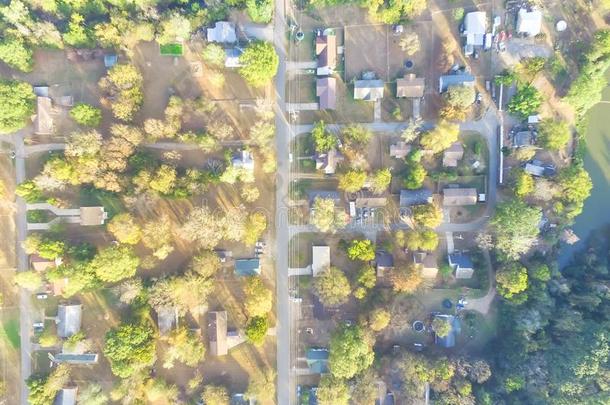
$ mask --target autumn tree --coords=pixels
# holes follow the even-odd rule
[[[135,218],[129,213],[122,213],[114,216],[108,225],[108,229],[119,242],[122,243],[133,245],[137,244],[141,239],[142,233],[140,226],[135,222]]]
[[[228,390],[225,387],[217,385],[206,385],[201,395],[202,402],[208,405],[230,405],[230,399]]]
[[[131,121],[135,113],[136,113],[143,101],[143,91],[142,93],[143,78],[141,74],[134,65],[116,65],[108,71],[108,75],[100,80],[99,85],[108,97],[112,97],[113,101],[111,105],[114,116],[123,121]]]
[[[403,35],[399,41],[399,46],[404,53],[409,56],[416,54],[420,49],[420,40],[417,32],[413,32]]]
[[[452,329],[451,323],[448,318],[442,317],[438,317],[438,316],[433,319],[432,324],[432,330],[434,331],[435,335],[441,338],[448,336]]]
[[[423,281],[419,269],[414,265],[408,265],[406,266],[397,266],[390,274],[390,278],[393,290],[400,293],[414,293]]]
[[[254,400],[263,403],[274,403],[276,396],[275,380],[276,376],[275,370],[271,368],[267,368],[260,373],[250,379],[247,390],[244,395],[247,399]]]
[[[151,288],[149,292],[149,304],[156,309],[174,308],[179,314],[184,315],[188,310],[196,316],[202,305],[205,305],[208,295],[213,291],[213,282],[211,279],[192,272],[188,272],[184,275],[165,278],[157,281]]]
[[[163,215],[157,219],[152,220],[144,224],[142,228],[142,242],[147,248],[153,250],[153,256],[160,260],[164,260],[174,249],[172,245],[173,237],[169,216]]]
[[[246,281],[244,288],[245,297],[244,304],[245,310],[249,317],[266,316],[271,311],[273,302],[273,294],[271,290],[267,288],[259,277],[249,277]]]
[[[370,177],[371,191],[376,194],[383,194],[387,190],[391,183],[392,175],[391,177],[391,172],[389,168],[385,168],[377,171],[373,173]]]
[[[128,324],[122,324],[106,333],[105,340],[104,354],[110,363],[113,374],[121,378],[126,378],[144,369],[152,366],[155,361],[155,342],[152,328],[146,325]]]
[[[215,275],[220,269],[222,265],[221,261],[218,255],[214,251],[210,250],[203,250],[198,253],[194,256],[190,265],[190,269],[204,277],[211,277]]]
[[[317,401],[319,405],[349,405],[350,395],[349,388],[344,379],[338,378],[328,374],[325,374],[321,377],[316,394]]]
[[[511,299],[517,294],[521,293],[528,288],[528,276],[527,269],[517,262],[513,262],[502,267],[496,274],[497,289],[499,294],[507,299]]]
[[[522,198],[530,194],[534,191],[534,180],[532,176],[523,169],[517,169],[513,175],[514,181],[514,192],[517,197]]]
[[[341,304],[345,302],[351,293],[351,288],[348,280],[343,271],[335,267],[331,266],[328,271],[324,272],[319,276],[314,279],[314,291],[324,305],[332,306]]]
[[[367,405],[374,404],[379,396],[378,382],[380,378],[374,369],[369,369],[359,374],[355,377],[351,394],[351,399],[354,404],[359,405]]]
[[[354,295],[357,299],[361,299],[361,300],[365,298],[369,290],[373,288],[376,284],[377,279],[375,270],[373,266],[368,264],[361,267],[358,271],[356,278],[356,286],[354,290]]]
[[[382,308],[378,308],[371,311],[368,315],[368,325],[373,331],[378,332],[386,328],[389,324],[391,319],[391,315],[389,311]]]
[[[405,188],[413,190],[421,188],[426,177],[427,173],[423,165],[419,162],[407,161],[406,168],[406,174],[404,178],[404,184]]]
[[[328,362],[330,373],[337,378],[344,378],[348,379],[369,368],[372,364],[374,359],[373,346],[374,341],[360,326],[354,325],[348,326],[343,324],[332,334],[329,346],[329,362]]]
[[[431,251],[435,250],[438,245],[438,235],[433,230],[429,229],[418,229],[409,231],[404,234],[404,239],[405,247],[412,251],[419,250]]]
[[[346,146],[353,149],[358,149],[366,147],[371,139],[373,135],[371,131],[362,125],[353,124],[345,127],[341,130],[341,137]]]
[[[202,57],[205,62],[215,67],[219,68],[223,68],[224,66],[226,55],[224,49],[218,44],[214,43],[210,43],[205,46],[202,53]]]
[[[315,226],[322,232],[333,232],[337,229],[346,226],[346,218],[345,213],[336,211],[335,201],[331,198],[322,198],[316,197],[313,204],[311,218],[311,223]]]
[[[361,190],[364,186],[366,182],[367,178],[367,174],[363,171],[359,170],[350,170],[346,172],[339,174],[339,189],[352,193]]]
[[[159,26],[159,34],[157,37],[158,44],[168,44],[174,42],[188,40],[192,29],[189,19],[185,16],[181,15],[178,13],[170,13],[161,19]]]
[[[100,125],[102,117],[102,113],[100,109],[84,103],[79,103],[70,109],[70,115],[78,124],[89,127],[97,127]]]
[[[441,121],[435,128],[423,134],[420,140],[420,144],[424,149],[432,151],[432,153],[438,153],[448,148],[458,140],[459,130],[459,125],[445,121]]]
[[[164,359],[163,367],[167,369],[171,369],[176,361],[183,363],[190,367],[196,367],[198,363],[202,361],[205,355],[205,347],[199,336],[183,326],[174,330],[173,330],[167,338],[168,348],[164,353]]]
[[[258,41],[249,44],[239,58],[241,66],[239,72],[248,84],[254,87],[262,87],[270,83],[277,71],[279,63],[279,59],[272,44],[265,42]]]
[[[253,212],[255,213],[249,214],[245,222],[244,228],[244,232],[243,241],[246,246],[253,246],[261,237],[266,229],[267,225],[266,218],[264,214],[260,212]]]
[[[353,239],[350,243],[347,249],[347,254],[350,260],[360,260],[365,262],[375,260],[375,247],[372,241],[367,239]]]
[[[215,248],[222,239],[224,222],[220,220],[219,215],[212,212],[210,208],[206,206],[202,206],[191,211],[179,233],[186,239],[192,242],[196,242],[201,248]]]
[[[418,225],[425,227],[431,228],[435,228],[439,226],[442,222],[443,218],[443,214],[439,207],[433,204],[424,204],[422,205],[417,205],[412,207],[412,211],[413,219]]]

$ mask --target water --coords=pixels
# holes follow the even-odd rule
[[[569,262],[573,254],[583,247],[586,239],[592,230],[610,222],[610,99],[610,86],[605,89],[603,96],[604,101],[598,104],[589,111],[589,120],[586,135],[587,150],[584,162],[585,167],[593,180],[593,188],[590,196],[585,202],[582,214],[575,218],[573,229],[581,241],[571,246],[563,244],[559,262],[562,267]],[[610,77],[609,71],[606,77]]]

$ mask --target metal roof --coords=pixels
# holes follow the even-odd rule
[[[462,85],[473,86],[475,82],[475,77],[467,73],[457,74],[444,75],[440,77],[439,82],[439,92],[441,93],[445,92],[448,88],[450,86],[458,85]]]
[[[235,273],[240,276],[250,276],[259,275],[261,271],[260,262],[259,258],[250,258],[246,259],[237,259],[235,262]]]
[[[71,336],[81,330],[82,304],[61,304],[58,306],[57,325],[57,333],[59,337],[66,338]]]
[[[68,388],[63,388],[58,391],[53,405],[75,405],[77,396],[77,387],[72,387]]]
[[[414,190],[406,190],[404,189],[400,191],[400,199],[399,203],[400,207],[406,207],[414,205],[419,205],[428,203],[432,201],[432,191],[426,188],[422,188]]]

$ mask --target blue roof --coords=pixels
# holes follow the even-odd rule
[[[104,64],[106,68],[109,68],[113,66],[117,63],[118,59],[118,56],[114,54],[110,55],[105,55],[104,58]]]
[[[459,320],[457,317],[450,315],[437,315],[437,317],[447,319],[451,324],[451,330],[448,335],[444,337],[440,337],[435,334],[435,343],[440,346],[446,348],[451,348],[455,346],[456,342],[457,335],[461,332],[461,325]]]
[[[306,354],[306,358],[308,361],[327,360],[328,360],[329,356],[329,352],[328,349],[322,348],[311,348],[309,349],[308,349]]]
[[[235,273],[240,276],[250,276],[259,275],[261,271],[260,264],[260,260],[256,258],[252,258],[250,259],[239,259],[235,261]]]
[[[469,83],[475,84],[475,79],[473,75],[466,73],[459,74],[445,75],[441,76],[439,80],[439,92],[443,92],[447,90],[449,86],[462,85]]]
[[[72,353],[60,353],[55,355],[49,354],[49,358],[55,363],[82,364],[93,364],[97,363],[98,359],[98,354],[96,353],[70,354]]]
[[[425,204],[429,203],[432,196],[432,191],[426,188],[422,188],[414,190],[404,190],[404,189],[400,191],[400,207],[408,207],[408,206]]]
[[[455,268],[468,269],[473,269],[474,267],[470,257],[461,253],[454,253],[449,255],[449,261],[450,265],[455,266],[457,267]]]
[[[306,358],[308,366],[312,372],[320,374],[329,372],[328,364],[329,350],[322,348],[309,348],[306,354]]]

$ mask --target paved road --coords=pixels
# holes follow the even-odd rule
[[[276,188],[276,273],[277,343],[277,405],[290,405],[293,401],[293,383],[291,379],[291,315],[289,294],[288,257],[289,243],[288,220],[288,194],[290,179],[289,144],[290,136],[290,127],[286,119],[286,101],[285,97],[286,79],[286,56],[285,40],[287,29],[285,16],[286,12],[286,5],[284,1],[279,0],[275,2],[273,42],[279,57],[279,66],[275,81],[276,97],[277,104],[275,109],[277,165]]]

